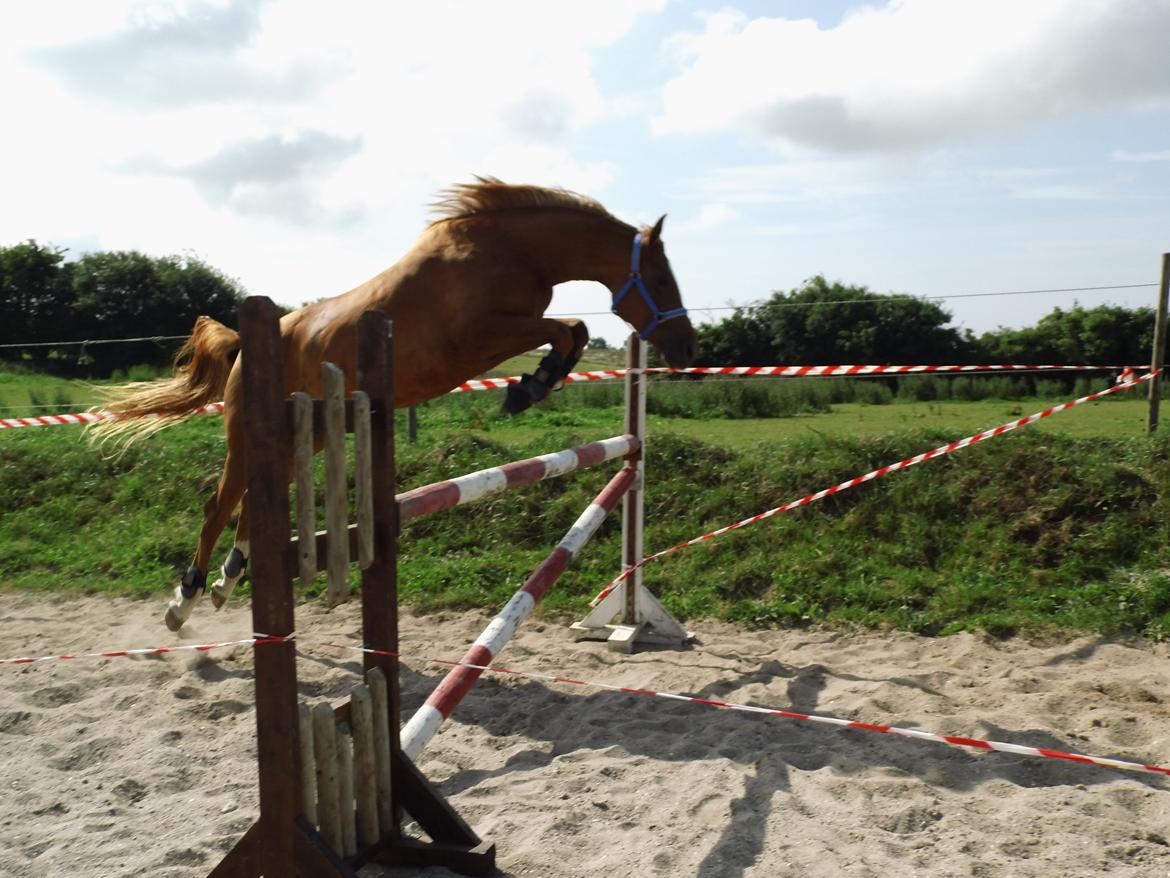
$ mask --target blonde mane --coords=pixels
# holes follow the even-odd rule
[[[454,220],[465,219],[497,211],[538,208],[553,208],[577,210],[616,220],[599,202],[586,196],[561,188],[548,188],[531,185],[508,185],[495,177],[477,177],[475,183],[459,184],[443,191],[440,200],[432,205],[436,216],[431,224]]]

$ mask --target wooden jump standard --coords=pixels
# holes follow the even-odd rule
[[[381,716],[370,716],[373,726],[389,729],[385,760],[390,770],[389,794],[376,833],[366,824],[351,856],[339,851],[331,828],[331,845],[306,816],[297,693],[295,630],[292,578],[299,565],[306,576],[330,568],[330,600],[342,600],[351,539],[356,537],[362,569],[363,636],[365,647],[388,653],[398,652],[396,559],[397,511],[393,490],[373,491],[374,486],[395,484],[391,328],[383,313],[366,312],[359,322],[357,387],[369,401],[327,402],[283,399],[279,311],[268,298],[252,297],[243,302],[240,322],[246,427],[247,495],[250,533],[253,630],[291,639],[255,650],[256,711],[261,816],[210,874],[212,878],[356,877],[356,870],[369,861],[392,865],[442,865],[464,874],[483,875],[494,870],[495,847],[479,839],[400,749],[397,731],[400,708],[398,663],[395,655],[364,653],[364,668],[374,688],[384,676],[386,698],[371,698]],[[289,541],[290,514],[287,484],[292,460],[290,436],[311,434],[305,422],[334,424],[325,431],[325,447],[335,449],[327,462],[327,520],[336,539],[325,538],[326,564],[319,568],[318,538]],[[336,428],[368,420],[368,448],[356,464],[360,533],[351,533],[344,516],[344,461],[341,457],[339,507],[337,448],[344,456],[344,435]],[[428,844],[402,835],[403,812],[409,813],[433,841]],[[347,703],[334,710],[334,721],[364,724],[366,707],[353,708]],[[365,427],[358,424],[355,445],[363,448]],[[334,730],[325,723],[313,726],[327,739]],[[312,497],[311,485],[297,495]],[[318,752],[328,761],[328,747]],[[306,538],[303,520],[297,526]]]

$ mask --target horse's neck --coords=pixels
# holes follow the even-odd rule
[[[499,216],[500,229],[539,270],[542,280],[551,285],[573,280],[588,280],[601,282],[612,289],[621,282],[629,271],[628,262],[634,228],[611,218],[576,210],[550,209],[521,211],[512,216]]]

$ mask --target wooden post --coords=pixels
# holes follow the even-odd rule
[[[251,297],[241,306],[241,325],[244,410],[250,414],[245,420],[245,452],[248,463],[246,505],[248,510],[253,584],[252,605],[253,631],[270,637],[295,634],[294,607],[290,572],[284,564],[290,517],[287,483],[289,472],[287,439],[280,425],[287,423],[282,393],[283,377],[282,354],[276,306],[267,298]],[[273,875],[296,875],[296,863],[291,829],[300,811],[299,771],[289,769],[299,761],[295,644],[291,640],[257,647],[254,654],[260,813],[256,845],[264,855],[264,871]]]
[[[569,627],[576,639],[606,639],[611,650],[630,653],[640,641],[681,648],[692,636],[666,610],[642,583],[642,568],[636,568],[583,619]],[[645,425],[647,377],[643,371],[646,365],[646,346],[637,333],[632,333],[627,342],[626,408],[625,429],[639,439],[639,450],[626,458],[636,470],[635,482],[623,498],[622,517],[622,573],[635,566],[643,559]],[[619,616],[621,622],[612,625],[611,620]]]
[[[297,519],[299,578],[302,586],[308,586],[315,578],[317,571],[315,501],[315,490],[313,474],[313,400],[307,393],[299,392],[293,394],[295,483],[297,492]]]
[[[1159,370],[1163,367],[1167,333],[1167,308],[1170,297],[1170,253],[1164,253],[1162,257],[1162,267],[1155,321],[1153,347],[1151,359],[1151,372]],[[1159,416],[1161,389],[1161,375],[1156,375],[1149,381],[1148,399],[1149,403],[1148,410],[1147,433],[1153,433],[1157,430]]]
[[[357,508],[358,552],[360,568],[364,569],[372,563],[374,558],[373,511],[373,496],[374,488],[372,471],[370,417],[370,402],[368,394],[358,389],[353,394],[355,503]]]
[[[313,826],[317,826],[317,802],[315,757],[314,753],[312,715],[309,705],[301,703],[298,707],[300,743],[300,773],[301,779],[302,813],[308,823]]]
[[[325,406],[325,465],[326,483],[325,496],[327,543],[327,598],[330,608],[346,601],[348,594],[349,547],[348,542],[348,497],[346,467],[345,376],[341,369],[330,363],[322,363],[322,390]]]
[[[397,555],[398,511],[395,493],[395,449],[392,350],[392,324],[381,312],[365,312],[358,323],[358,385],[370,398],[370,435],[372,471],[377,482],[373,490],[374,535],[374,555],[372,563],[362,571],[362,615],[365,646],[386,654],[364,653],[364,669],[367,675],[374,669],[380,670],[386,682],[385,709],[391,756],[395,757],[400,749],[398,733],[400,709],[398,658],[398,628]],[[398,821],[393,819],[383,825],[383,831]]]
[[[391,734],[388,719],[387,696],[387,684],[385,676],[379,668],[372,668],[365,674],[371,695],[378,821],[381,831],[388,832],[394,827],[394,817],[392,804],[390,749]],[[394,739],[398,738],[396,725]]]
[[[337,739],[338,797],[342,844],[338,850],[347,858],[353,857],[357,852],[357,841],[355,815],[354,776],[354,762],[352,736],[350,725],[344,723],[336,727]]]
[[[625,432],[640,439],[638,451],[628,459],[637,471],[635,482],[622,501],[622,571],[640,562],[643,556],[644,470],[645,417],[646,405],[646,376],[641,370],[646,366],[646,345],[637,333],[631,333],[627,342],[627,373],[625,379],[626,408],[625,417]],[[639,567],[624,583],[625,597],[622,624],[637,625],[637,593],[642,583],[642,571]]]
[[[418,418],[416,405],[408,407],[408,440],[411,444],[417,441],[418,431]]]
[[[354,772],[354,791],[356,806],[356,831],[358,844],[367,847],[377,844],[380,836],[377,809],[377,762],[371,694],[368,685],[362,684],[353,688],[350,701]]]
[[[343,840],[340,807],[340,785],[338,759],[337,729],[333,711],[328,703],[320,702],[312,707],[318,801],[317,812],[321,834],[327,844],[335,851],[342,852]]]

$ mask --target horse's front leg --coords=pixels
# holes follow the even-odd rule
[[[540,362],[535,373],[522,375],[520,383],[508,385],[503,407],[504,412],[515,414],[544,399],[552,389],[558,386],[571,371],[578,361],[588,341],[588,332],[584,323],[576,318],[561,320],[546,318],[538,321],[552,335],[537,342],[550,344],[551,350]]]

